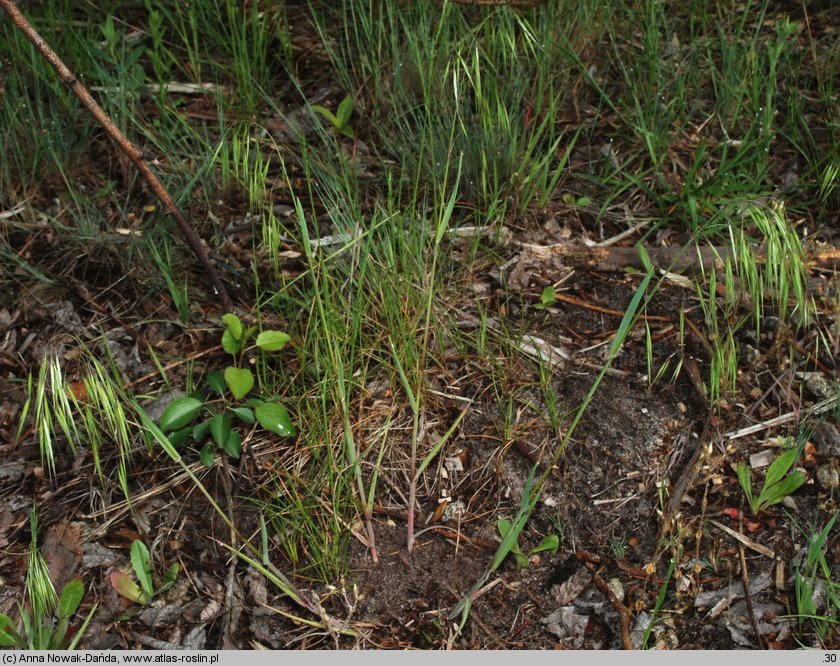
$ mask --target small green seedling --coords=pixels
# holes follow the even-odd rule
[[[580,197],[576,197],[570,193],[566,193],[561,196],[562,201],[568,205],[580,207],[588,206],[591,204],[591,200],[587,197],[584,196]]]
[[[542,310],[552,306],[557,302],[556,291],[555,287],[552,285],[548,285],[543,290],[541,296],[540,303],[534,305],[535,310],[536,309]]]
[[[159,426],[174,446],[179,446],[191,436],[198,443],[209,434],[212,440],[205,444],[200,453],[201,461],[208,466],[213,466],[216,451],[220,449],[236,460],[240,457],[243,437],[233,428],[234,418],[248,426],[257,422],[265,429],[285,437],[295,436],[295,430],[288,412],[283,405],[253,397],[238,405],[251,391],[255,384],[253,373],[248,368],[231,365],[222,372],[214,371],[208,374],[207,385],[221,400],[221,408],[212,400],[199,392],[175,400],[167,406],[160,418]],[[256,335],[256,327],[245,328],[237,316],[229,313],[221,317],[226,326],[221,339],[223,349],[241,361],[241,356],[252,337],[256,347],[264,352],[273,352],[284,349],[291,337],[281,331],[265,330]],[[207,414],[207,419],[194,424],[203,411]],[[226,398],[228,391],[233,400]]]
[[[38,523],[37,510],[33,507],[30,513],[31,537],[28,567],[25,583],[25,592],[28,599],[28,607],[18,604],[22,628],[19,632],[9,616],[0,613],[0,647],[36,650],[74,649],[89,623],[96,609],[96,603],[91,609],[78,631],[68,633],[70,622],[80,605],[84,595],[84,587],[81,579],[75,579],[67,583],[62,590],[61,595],[57,597],[47,566],[37,545]]]
[[[351,139],[355,138],[354,130],[348,124],[354,109],[354,101],[352,97],[348,95],[341,101],[335,114],[326,108],[320,105],[312,105],[312,109],[330,122],[336,132],[341,134]]]
[[[20,649],[39,650],[54,650],[75,649],[97,606],[92,607],[87,617],[78,631],[70,631],[70,622],[80,605],[84,595],[84,586],[81,580],[77,578],[66,584],[63,589],[53,616],[37,618],[34,612],[30,615],[29,610],[19,607],[22,626],[22,635],[16,630],[13,622],[9,616],[0,613],[0,646]]]
[[[799,456],[799,452],[795,447],[784,452],[773,461],[768,469],[762,489],[757,497],[753,494],[750,469],[743,461],[738,464],[737,473],[739,481],[747,499],[751,511],[754,515],[771,506],[780,502],[787,496],[793,493],[805,483],[805,477],[801,472],[795,471],[788,474]]]
[[[609,539],[608,540],[608,544],[615,558],[619,560],[623,560],[627,553],[627,544],[624,537],[614,537]]]
[[[541,542],[526,555],[520,549],[517,538],[514,542],[510,550],[513,554],[517,564],[521,568],[527,567],[530,557],[535,554],[542,552],[556,553],[559,547],[560,540],[558,535],[554,534],[550,534],[543,538]],[[511,521],[503,518],[499,518],[497,525],[500,536],[503,540],[510,531],[512,527]]]
[[[165,573],[163,585],[156,589],[154,587],[150,554],[145,544],[139,540],[135,540],[132,544],[130,553],[132,568],[139,584],[126,573],[119,571],[112,572],[110,576],[110,583],[120,595],[140,605],[145,605],[154,597],[164,592],[172,587],[177,577],[180,567],[177,562],[171,564]]]

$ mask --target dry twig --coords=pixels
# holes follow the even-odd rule
[[[0,5],[17,27],[53,67],[63,81],[85,106],[138,170],[168,213],[174,218],[182,234],[214,285],[219,300],[224,309],[229,312],[234,310],[233,304],[225,287],[209,259],[207,252],[199,237],[187,221],[163,186],[143,159],[141,151],[126,137],[94,99],[84,86],[38,33],[12,0],[0,0]]]

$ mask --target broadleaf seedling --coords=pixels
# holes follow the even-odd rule
[[[141,540],[134,540],[130,552],[130,562],[137,581],[123,571],[115,571],[110,574],[110,582],[114,589],[123,597],[140,605],[144,605],[148,603],[156,596],[171,588],[174,584],[180,569],[179,563],[175,562],[171,564],[165,573],[163,583],[157,589],[154,587],[153,574],[150,554],[146,545]]]
[[[738,463],[737,472],[738,480],[744,492],[751,511],[754,515],[769,507],[781,502],[798,489],[805,483],[805,476],[799,471],[790,472],[800,455],[797,448],[791,448],[780,455],[770,464],[760,493],[756,496],[753,492],[750,468],[743,461]]]
[[[242,356],[246,350],[255,348],[265,353],[274,353],[286,347],[292,338],[283,331],[265,330],[256,335],[256,327],[246,328],[235,314],[227,313],[220,319],[225,326],[221,340],[223,348],[238,362],[227,367],[221,372],[215,370],[207,374],[206,383],[211,392],[220,397],[210,400],[199,392],[172,401],[163,412],[159,424],[173,446],[179,446],[191,437],[197,443],[201,442],[209,435],[211,440],[200,449],[200,459],[206,466],[212,466],[217,451],[222,451],[236,460],[241,455],[242,436],[233,425],[235,421],[249,426],[258,422],[263,428],[284,437],[293,437],[296,432],[289,413],[283,405],[254,397],[246,399],[255,387],[255,379],[251,370],[243,365]],[[205,420],[195,423],[203,413]]]
[[[548,552],[552,554],[556,553],[559,547],[560,541],[559,536],[555,534],[550,534],[543,538],[540,543],[535,547],[526,555],[521,551],[517,539],[510,550],[514,557],[519,568],[523,568],[527,567],[531,556],[541,552]],[[512,523],[508,520],[504,518],[499,518],[497,525],[498,530],[502,539],[506,538],[512,527]]]
[[[555,285],[548,285],[543,290],[541,294],[540,303],[535,304],[533,308],[542,310],[554,305],[557,301]]]
[[[348,123],[354,109],[355,105],[354,99],[348,95],[341,101],[335,114],[325,107],[320,105],[312,105],[311,109],[329,121],[335,131],[350,139],[354,139],[355,133]]]

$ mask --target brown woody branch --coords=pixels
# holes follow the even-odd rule
[[[62,80],[86,107],[139,171],[165,209],[175,220],[183,236],[187,241],[216,289],[218,299],[225,310],[229,312],[234,309],[231,299],[224,285],[209,259],[206,249],[198,236],[177,207],[171,197],[143,159],[141,151],[125,136],[93,98],[89,92],[38,33],[16,6],[13,0],[0,0],[0,6],[42,55],[54,68]]]

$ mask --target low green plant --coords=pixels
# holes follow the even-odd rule
[[[152,256],[160,274],[165,282],[174,306],[178,312],[181,322],[185,324],[189,323],[190,313],[189,293],[186,279],[179,279],[175,277],[175,273],[173,269],[171,251],[167,235],[161,234],[162,253],[152,241],[149,245]]]
[[[334,131],[350,139],[354,139],[355,133],[348,123],[354,109],[355,103],[353,97],[348,95],[340,103],[335,114],[324,106],[315,104],[311,105],[312,110],[320,115],[330,122]]]
[[[541,552],[548,552],[552,554],[556,553],[559,547],[560,539],[557,534],[549,534],[543,538],[539,544],[529,551],[527,555],[522,552],[519,546],[517,536],[513,536],[514,540],[510,552],[514,557],[518,567],[523,568],[527,567],[531,556]],[[511,522],[503,517],[498,520],[497,527],[501,538],[504,539],[510,532],[513,526]]]
[[[615,558],[620,560],[624,558],[627,552],[627,543],[624,537],[612,537],[607,541]]]
[[[554,305],[557,301],[555,285],[547,285],[542,291],[539,303],[532,306],[536,309],[543,310]]]
[[[131,563],[137,582],[129,575],[121,571],[115,571],[110,574],[110,583],[120,595],[138,604],[143,605],[147,604],[156,596],[171,588],[175,582],[180,569],[179,563],[174,562],[167,568],[162,585],[155,590],[150,553],[145,544],[139,540],[134,540],[130,552]]]
[[[61,595],[57,597],[49,572],[37,545],[37,515],[34,508],[30,513],[31,539],[25,588],[29,603],[29,609],[19,606],[22,629],[18,630],[10,617],[0,612],[0,647],[34,650],[48,650],[75,649],[96,609],[94,604],[78,631],[70,631],[70,622],[75,615],[84,596],[84,586],[81,579],[76,578],[67,583],[62,590]]]
[[[131,496],[128,489],[128,471],[131,448],[133,443],[130,419],[126,412],[126,395],[113,371],[108,369],[80,342],[87,365],[80,381],[72,383],[67,380],[59,358],[45,356],[41,364],[36,385],[31,374],[27,384],[27,399],[21,412],[18,433],[20,438],[31,410],[37,437],[42,463],[48,474],[53,475],[55,471],[54,444],[59,435],[63,435],[74,453],[81,447],[86,447],[91,452],[95,468],[100,479],[105,478],[102,462],[104,445],[114,445],[118,455],[117,476],[119,485],[127,499]]]
[[[753,492],[750,469],[743,461],[738,464],[737,473],[739,482],[744,492],[751,511],[754,515],[773,505],[777,504],[804,484],[805,480],[804,475],[798,471],[789,472],[799,457],[799,452],[797,448],[791,448],[780,455],[769,466],[762,489],[757,497]]]
[[[20,634],[14,627],[14,623],[7,615],[0,613],[0,647],[7,647],[32,650],[70,650],[75,649],[95,609],[92,608],[79,631],[69,633],[70,621],[76,613],[84,596],[84,585],[79,578],[72,580],[64,586],[53,613],[42,615],[20,608],[21,622],[23,626]]]
[[[584,207],[589,206],[593,203],[590,198],[585,196],[577,197],[570,193],[566,193],[561,196],[561,200],[566,204],[571,206],[580,207]]]
[[[831,567],[826,559],[826,544],[829,535],[836,522],[840,512],[835,512],[822,529],[818,531],[813,527],[809,532],[803,532],[808,540],[808,549],[806,557],[794,570],[794,582],[797,617],[800,628],[809,623],[823,647],[827,646],[837,625],[840,608],[840,586],[832,578]],[[817,600],[821,597],[825,600],[821,605]]]
[[[652,632],[666,600],[667,590],[669,582],[676,568],[676,560],[672,557],[669,562],[669,568],[658,594],[650,619],[644,633],[642,643],[642,649],[650,649],[650,639]]]
[[[238,363],[229,366],[221,373],[215,370],[207,375],[207,386],[220,397],[221,406],[199,391],[171,402],[160,417],[159,426],[174,446],[179,446],[191,436],[197,442],[203,441],[209,432],[212,441],[205,444],[200,453],[202,462],[209,467],[214,463],[216,449],[220,449],[237,460],[241,454],[242,437],[233,427],[233,417],[249,426],[257,422],[265,429],[285,437],[295,436],[295,430],[287,409],[281,404],[254,397],[244,400],[256,383],[251,369],[242,366],[242,356],[252,338],[255,347],[267,353],[276,352],[284,348],[290,340],[288,334],[274,330],[265,330],[257,334],[256,327],[245,328],[238,316],[228,313],[221,318],[226,327],[220,340],[224,350],[234,356]],[[203,412],[208,417],[199,423],[193,424]]]

